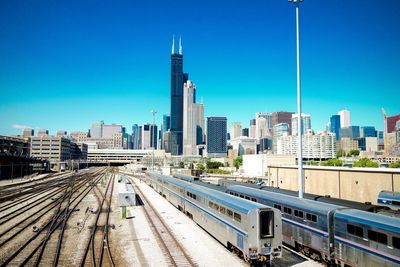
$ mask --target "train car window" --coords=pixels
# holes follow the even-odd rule
[[[187,196],[189,196],[189,192],[187,190]]]
[[[306,214],[306,219],[309,221],[317,222],[317,216],[313,214],[307,213]]]
[[[368,238],[373,241],[383,244],[387,245],[387,235],[382,233],[377,232],[372,230],[368,230]]]
[[[239,194],[237,193],[235,193],[235,196],[239,196]]]
[[[214,203],[214,209],[218,211],[219,209],[219,205]]]
[[[234,193],[232,192],[230,192],[230,195],[234,195]]]
[[[257,202],[256,198],[251,198],[251,201],[256,202]]]
[[[292,213],[292,209],[288,207],[284,207],[284,213],[289,214],[291,215]]]
[[[225,214],[225,209],[226,211],[225,207],[221,206],[220,207],[220,213]]]
[[[361,228],[361,227],[349,224],[347,224],[347,232],[350,234],[355,235],[359,237],[363,237],[364,236],[363,232],[363,228]]]
[[[270,238],[274,236],[274,212],[271,210],[267,211],[261,211],[260,214],[260,238]]]
[[[249,196],[245,196],[245,199],[250,200],[250,197]]]
[[[294,216],[301,218],[305,218],[304,217],[303,211],[298,210],[294,210]]]
[[[274,203],[274,208],[281,210],[281,205],[275,204]]]
[[[241,215],[235,212],[234,215],[234,220],[238,222],[241,222]]]
[[[400,249],[400,238],[396,237],[392,237],[392,246],[397,249]]]
[[[209,201],[209,207],[212,208],[213,208],[213,202],[211,201]]]
[[[240,195],[240,198],[244,198],[244,195]]]
[[[227,215],[232,218],[233,216],[233,212],[231,210],[227,209]]]
[[[196,200],[196,196],[197,195],[193,194],[193,199]]]

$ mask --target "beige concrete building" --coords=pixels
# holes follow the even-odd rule
[[[356,168],[334,167],[304,166],[304,186],[305,192],[321,195],[329,195],[332,197],[362,202],[366,202],[377,203],[377,197],[380,191],[384,190],[400,192],[400,170],[396,169],[376,168]],[[298,171],[297,166],[268,166],[267,173],[267,181],[269,181],[271,186],[292,190],[298,190]]]
[[[242,136],[242,126],[240,122],[233,122],[231,128],[230,138],[233,139],[235,139],[241,136]]]
[[[233,139],[229,141],[233,148],[233,154],[235,157],[243,155],[254,154],[256,154],[257,150],[257,146],[256,139],[247,137],[245,136],[240,136],[240,137]]]
[[[70,140],[62,137],[40,136],[36,137],[31,137],[31,146],[30,153],[31,157],[34,157],[49,160],[51,163],[56,162],[63,161],[71,159],[71,144]]]
[[[71,132],[71,134],[70,134],[74,141],[79,142],[84,142],[88,140],[88,134],[87,132],[79,131],[73,131],[75,132]]]
[[[358,142],[357,140],[353,140],[348,137],[344,137],[337,141],[337,150],[343,150],[347,153],[352,150],[357,150],[359,149]]]

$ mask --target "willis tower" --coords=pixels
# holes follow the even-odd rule
[[[171,125],[170,123],[172,137],[171,153],[174,155],[181,155],[183,150],[183,85],[187,82],[188,78],[188,74],[183,72],[183,59],[181,38],[179,38],[179,49],[178,53],[175,53],[174,40],[174,35],[172,42],[171,63],[171,108],[170,112],[171,118]]]

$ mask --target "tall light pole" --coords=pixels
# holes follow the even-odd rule
[[[153,123],[152,127],[153,137],[151,134],[150,137],[151,135],[152,139],[154,139],[149,141],[152,142],[153,140],[152,150],[152,170],[154,170],[154,163],[155,151],[154,134],[156,134],[155,129],[155,116],[157,112],[156,110],[151,110],[150,112],[152,113],[153,117]],[[157,139],[156,140],[157,142]]]
[[[297,123],[298,143],[298,147],[297,151],[298,159],[298,167],[299,187],[299,198],[303,198],[303,173],[302,150],[302,136],[301,117],[302,119],[301,112],[301,93],[300,70],[300,47],[299,24],[299,2],[303,2],[303,0],[288,0],[288,2],[292,2],[295,4],[296,12],[296,42],[297,46],[296,50],[297,54],[297,109],[298,119]]]

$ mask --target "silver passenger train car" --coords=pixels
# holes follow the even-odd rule
[[[146,182],[154,189],[180,210],[185,213],[210,234],[229,249],[235,250],[241,253],[246,261],[257,263],[269,263],[272,259],[281,257],[282,251],[281,212],[274,208],[267,207],[263,205],[246,200],[235,198],[225,193],[203,187],[198,185],[192,184],[153,172],[146,172]]]
[[[357,210],[335,205],[308,200],[281,194],[243,186],[232,186],[227,188],[227,193],[242,198],[249,198],[256,202],[280,209],[282,213],[283,229],[283,242],[296,248],[305,254],[333,265],[342,266],[400,266],[400,222],[398,218]]]

